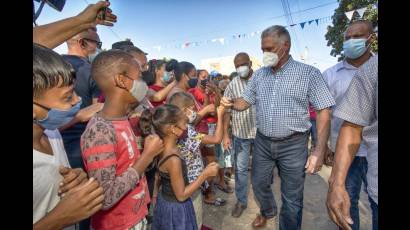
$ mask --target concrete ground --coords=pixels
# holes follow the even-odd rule
[[[304,204],[302,225],[302,229],[307,230],[319,230],[323,229],[328,230],[338,229],[336,225],[329,219],[325,203],[328,189],[327,180],[331,172],[331,168],[323,166],[322,170],[316,175],[306,175],[304,194]],[[204,204],[204,224],[215,230],[245,230],[252,229],[251,223],[259,212],[259,209],[254,197],[252,189],[250,184],[248,196],[248,207],[238,219],[231,216],[231,211],[236,201],[234,193],[227,194],[216,189],[217,196],[227,200],[227,204],[222,207],[218,207],[210,205]],[[359,205],[361,217],[361,229],[371,229],[371,212],[366,193],[362,192]],[[275,168],[274,177],[274,182],[273,186],[274,196],[278,206],[279,211],[281,206],[280,191],[280,179]],[[267,225],[264,229],[279,229],[278,224],[278,215],[269,221]],[[230,186],[235,187],[233,179],[230,183]]]

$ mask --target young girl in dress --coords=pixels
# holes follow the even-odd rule
[[[182,159],[180,151],[177,145],[178,140],[184,138],[187,134],[187,127],[188,119],[184,113],[177,107],[173,105],[162,105],[154,110],[150,119],[152,125],[155,131],[163,140],[164,146],[164,150],[159,156],[157,167],[160,176],[161,184],[154,213],[154,217],[152,227],[153,230],[170,230],[175,229],[194,230],[198,229],[196,221],[195,213],[192,202],[191,196],[201,185],[206,179],[217,175],[219,167],[217,163],[212,163],[207,166],[195,181],[189,183],[187,175],[187,168],[184,160]]]

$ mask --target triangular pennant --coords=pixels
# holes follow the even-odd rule
[[[311,20],[307,23],[310,25],[314,20]]]
[[[319,19],[315,19],[316,24],[318,25]]]
[[[345,12],[345,14],[349,21],[351,20],[353,15],[355,11],[356,10],[351,10],[353,11]]]
[[[357,11],[360,17],[361,19],[362,17],[363,16],[365,11],[366,11],[367,8],[365,7],[363,8],[357,10]]]
[[[224,45],[224,41],[225,39],[224,38],[220,38],[219,41],[222,45]]]
[[[300,23],[301,28],[304,29],[304,26],[306,22],[301,22],[303,23]]]

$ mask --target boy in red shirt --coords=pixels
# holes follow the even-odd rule
[[[144,170],[157,154],[161,152],[163,147],[161,139],[157,136],[147,137],[144,144],[144,150],[141,155],[137,147],[136,138],[133,133],[127,114],[129,108],[139,103],[146,95],[148,88],[141,78],[141,73],[139,65],[132,55],[118,50],[112,50],[100,53],[92,63],[92,76],[105,96],[105,103],[102,111],[92,118],[81,138],[82,155],[85,167],[89,176],[96,178],[104,189],[103,209],[91,217],[91,227],[96,230],[104,230],[142,229],[146,226],[147,204],[150,200],[149,194],[144,174]]]

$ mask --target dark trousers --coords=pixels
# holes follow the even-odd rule
[[[350,214],[353,221],[352,230],[360,230],[360,221],[358,203],[360,196],[361,189],[363,183],[365,188],[367,187],[367,181],[366,177],[367,171],[367,161],[365,157],[356,156],[353,161],[349,169],[345,185],[350,198],[351,207],[350,208]]]
[[[264,136],[258,132],[255,139],[254,150],[252,161],[252,180],[253,190],[257,200],[260,204],[261,215],[267,217],[274,217],[277,213],[277,206],[272,191],[271,185],[273,178],[273,170],[276,165],[278,168],[279,176],[281,180],[281,190],[282,206],[280,211],[279,224],[280,229],[285,229],[292,230],[301,229],[303,202],[303,195],[305,175],[305,166],[308,154],[308,133],[305,133],[293,136],[285,140],[275,140]]]

